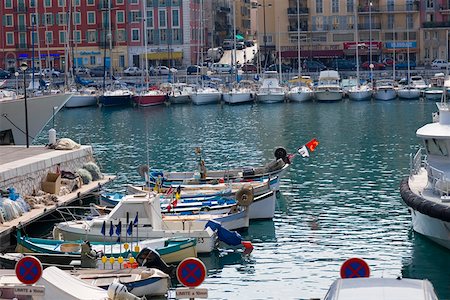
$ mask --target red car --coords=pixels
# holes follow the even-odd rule
[[[386,67],[386,65],[382,63],[376,62],[373,61],[372,63],[374,66],[373,70],[384,70]],[[361,68],[365,70],[369,70],[369,65],[370,65],[369,61],[367,61],[361,64]]]
[[[255,65],[251,64],[244,64],[241,68],[241,70],[245,73],[253,73],[257,72],[257,67]]]

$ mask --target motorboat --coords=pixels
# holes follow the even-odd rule
[[[430,281],[418,279],[396,278],[352,278],[338,279],[333,282],[323,300],[337,300],[360,299],[366,299],[370,300],[381,299],[403,299],[414,300],[437,299],[438,298]]]
[[[141,91],[134,95],[133,97],[133,101],[139,106],[143,107],[159,105],[164,104],[167,98],[167,94],[162,91],[156,87],[152,87],[147,90]]]
[[[348,96],[349,91],[355,87],[359,85],[358,79],[356,78],[344,78],[343,80],[342,78],[340,85],[344,96]]]
[[[287,97],[290,101],[299,102],[309,101],[313,99],[314,93],[312,89],[311,90],[312,81],[310,76],[303,75],[305,76],[300,76],[300,79],[297,75],[291,80],[289,82],[294,84],[294,86],[288,91],[287,96]]]
[[[29,144],[37,137],[44,127],[65,104],[72,96],[72,94],[66,93],[61,93],[31,97],[27,97],[27,119],[25,112],[25,99],[22,95],[18,95],[13,91],[0,90],[0,145],[26,145],[25,123],[28,122],[28,128]]]
[[[444,91],[447,90],[444,88],[445,74],[441,72],[440,73],[436,73],[431,79],[430,77],[430,83],[429,87],[425,89],[423,93],[426,100],[433,101],[440,101],[444,95]]]
[[[420,98],[421,92],[422,91],[418,88],[410,84],[408,84],[398,88],[397,93],[399,99],[407,100],[411,100]]]
[[[326,70],[320,72],[319,77],[318,84],[315,89],[315,96],[316,100],[323,102],[337,101],[341,101],[343,96],[342,94],[342,90],[339,83],[340,79],[339,73],[334,70]]]
[[[401,196],[403,200],[408,207],[411,214],[413,230],[425,236],[450,250],[450,160],[449,156],[450,146],[450,106],[444,101],[436,104],[438,108],[438,113],[433,115],[433,122],[425,125],[416,131],[416,136],[423,140],[423,144],[424,148],[419,149],[417,153],[411,157],[410,168],[410,175],[401,182],[400,189]]]
[[[73,90],[69,93],[72,93],[72,97],[66,102],[65,107],[68,108],[74,108],[92,106],[96,106],[98,101],[98,96],[97,91],[95,88],[91,87],[90,88],[86,88],[75,90]]]
[[[186,103],[190,102],[190,96],[194,89],[191,85],[189,85],[182,83],[176,83],[171,85],[169,90],[168,91],[168,99],[169,103],[174,104],[179,104]]]
[[[229,90],[225,91],[226,90],[222,91],[223,99],[224,102],[230,104],[236,104],[252,102],[255,100],[254,98],[256,95],[254,91],[250,82],[246,81],[242,81],[238,84],[237,84]]]
[[[221,93],[218,89],[211,87],[200,87],[192,92],[190,95],[193,104],[199,105],[208,104],[217,104],[220,102],[222,94]]]
[[[378,80],[375,82],[375,86],[373,94],[374,99],[377,100],[388,101],[393,100],[397,98],[397,91],[396,89],[394,80],[391,80],[386,79],[382,80]]]
[[[350,100],[356,101],[360,101],[371,100],[373,94],[373,90],[372,87],[366,84],[361,85],[357,85],[349,88],[347,92],[347,94]]]
[[[99,105],[104,106],[125,106],[130,105],[133,96],[133,92],[123,85],[117,82],[109,89],[105,91],[100,95],[99,100]]]
[[[283,102],[285,98],[285,92],[284,88],[280,86],[278,76],[278,71],[265,71],[263,75],[262,85],[261,85],[256,93],[257,98],[258,102],[265,103],[276,103]]]
[[[81,238],[89,241],[104,242],[111,242],[116,241],[118,236],[124,241],[127,235],[126,231],[116,231],[116,235],[108,236],[102,228],[111,222],[123,224],[126,224],[130,216],[137,216],[134,218],[139,220],[134,226],[139,235],[135,240],[151,239],[169,237],[188,237],[197,239],[197,253],[209,253],[215,249],[217,240],[217,233],[208,226],[209,221],[213,217],[199,216],[163,216],[161,212],[160,196],[147,193],[143,194],[127,195],[109,214],[88,219],[63,222],[56,224],[53,230],[53,236],[55,239],[68,240],[77,240]],[[248,227],[248,213],[247,209],[243,209],[235,213],[233,211],[226,215],[215,215],[213,219],[224,230],[228,230],[221,225],[223,225],[229,228],[242,227]]]
[[[415,76],[411,76],[410,81],[411,86],[412,86],[420,90],[424,90],[430,86],[425,82],[425,81],[422,76],[418,75],[413,75]]]

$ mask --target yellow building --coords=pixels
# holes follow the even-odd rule
[[[250,0],[235,0],[235,5],[236,25],[236,31],[246,37],[252,34],[251,29],[251,4]]]
[[[285,1],[271,0],[258,0],[257,9],[258,37],[261,53],[268,52],[268,64],[277,60],[278,50],[281,50],[283,62],[296,66],[298,43],[298,36],[300,36],[301,59],[312,58],[329,59],[339,57],[354,58],[355,54],[356,30],[357,23],[359,48],[360,61],[366,61],[371,52],[373,61],[381,60],[383,57],[395,55],[398,61],[406,60],[406,53],[409,48],[410,60],[416,60],[422,62],[423,58],[421,36],[421,5],[419,1],[411,0],[292,0]]]

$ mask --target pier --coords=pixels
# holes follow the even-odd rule
[[[65,171],[76,172],[77,169],[82,167],[85,163],[94,161],[92,149],[90,146],[82,146],[78,149],[70,150],[58,150],[50,149],[44,146],[33,146],[29,148],[22,146],[2,146],[0,149],[0,188],[5,189],[9,187],[14,187],[17,192],[23,196],[33,194],[40,190],[42,183],[49,172]],[[15,219],[6,222],[0,223],[0,252],[11,246],[11,236],[17,228],[22,228],[32,224],[35,221],[50,214],[55,211],[57,207],[68,205],[88,194],[100,189],[103,185],[114,179],[114,176],[104,176],[102,179],[85,184],[72,192],[64,195],[56,195],[57,199],[52,205],[47,205],[39,204],[34,208]]]

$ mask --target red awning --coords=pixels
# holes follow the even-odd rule
[[[302,59],[307,58],[327,58],[342,57],[344,54],[343,50],[304,50],[306,51],[301,51],[301,57]],[[298,56],[298,51],[283,51],[281,54],[282,58],[297,58]]]

